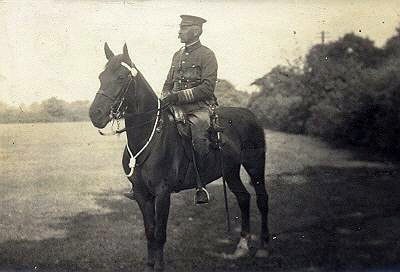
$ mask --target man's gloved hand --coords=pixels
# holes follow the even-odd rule
[[[177,104],[178,100],[179,100],[178,98],[178,94],[176,93],[172,93],[166,96],[166,97],[162,99],[162,102],[169,105],[173,105]]]

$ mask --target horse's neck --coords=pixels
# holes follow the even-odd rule
[[[157,106],[157,102],[158,98],[157,96],[149,84],[141,73],[139,72],[137,76],[136,90],[137,90],[138,101],[137,102],[140,107],[139,111],[144,112],[148,111],[153,110],[158,107]]]
[[[127,118],[125,122],[127,129],[127,139],[130,147],[134,153],[141,149],[142,147],[149,138],[155,124],[156,119],[149,116],[153,116],[155,117],[157,113],[158,100],[157,96],[151,87],[140,72],[137,75],[136,83],[129,91],[131,95],[130,104],[133,107],[128,107],[128,113],[142,113],[151,111],[155,111],[153,115],[145,115],[150,121],[149,123],[141,127],[137,127],[139,124],[144,122],[146,120],[139,120],[142,118],[131,119]],[[134,97],[131,96],[135,93]],[[128,127],[132,127],[131,129]]]

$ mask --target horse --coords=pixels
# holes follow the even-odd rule
[[[197,187],[193,165],[185,150],[186,140],[177,128],[177,124],[168,107],[158,97],[130,58],[126,44],[124,44],[122,54],[114,55],[106,42],[103,49],[108,62],[99,76],[100,86],[90,107],[89,114],[92,124],[100,130],[113,120],[124,117],[127,142],[123,155],[122,163],[129,180],[134,186],[134,197],[142,213],[147,241],[147,255],[146,270],[162,271],[164,267],[164,246],[166,242],[166,230],[170,205],[170,197],[172,193]],[[261,232],[259,236],[259,250],[266,250],[269,241],[268,218],[268,196],[265,186],[265,170],[266,148],[264,131],[254,114],[249,109],[234,107],[217,107],[218,123],[224,130],[221,137],[223,148],[218,151],[210,147],[207,157],[199,163],[199,174],[204,185],[223,177],[231,191],[236,197],[241,213],[241,237],[234,255],[239,257],[249,253],[248,243],[250,238],[250,195],[240,178],[240,170],[241,164],[251,178],[250,183],[255,190],[258,209],[261,215]]]

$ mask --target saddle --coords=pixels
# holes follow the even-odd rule
[[[185,144],[188,140],[191,148],[191,142],[190,144],[191,136],[191,132],[190,123],[186,115],[180,107],[176,106],[171,106],[170,109],[171,116],[176,125],[179,134],[185,141]],[[209,125],[205,132],[207,132],[208,147],[202,147],[205,148],[210,148],[213,150],[218,150],[221,143],[221,138],[218,138],[218,133],[223,133],[224,129],[218,125],[218,116],[215,111],[215,108],[211,108],[210,120]]]

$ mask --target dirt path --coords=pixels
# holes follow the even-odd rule
[[[395,164],[372,159],[373,154],[357,155],[348,151],[333,149],[315,139],[266,131],[268,144],[267,185],[270,195],[270,220],[272,255],[268,258],[248,258],[232,261],[217,257],[224,252],[232,252],[238,239],[239,211],[232,195],[229,196],[232,220],[235,231],[230,235],[226,235],[225,228],[222,185],[209,186],[212,196],[212,203],[205,207],[192,206],[192,191],[173,195],[166,250],[167,271],[291,271],[362,270],[373,269],[400,270],[400,168]],[[145,241],[141,215],[136,204],[122,197],[121,193],[129,187],[119,166],[124,139],[99,137],[87,123],[66,124],[0,125],[0,206],[0,271],[139,271],[144,267]],[[254,233],[258,231],[259,219],[254,200],[254,192],[247,186],[252,195],[252,224]],[[242,173],[243,179],[248,183],[246,174]]]

